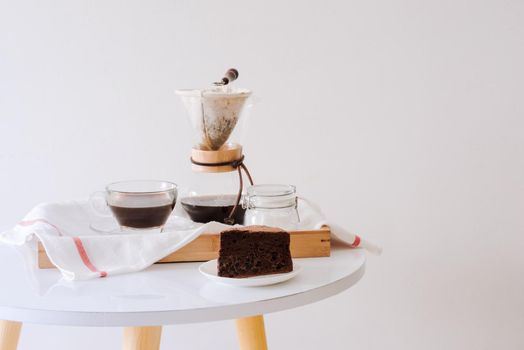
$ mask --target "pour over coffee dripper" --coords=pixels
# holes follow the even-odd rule
[[[176,92],[180,97],[185,107],[192,125],[196,133],[198,147],[203,150],[219,150],[229,139],[238,123],[247,100],[251,94],[250,90],[240,89],[233,89],[227,86],[198,90],[177,90]]]
[[[251,91],[232,87],[228,84],[238,77],[238,71],[230,68],[222,80],[211,87],[206,89],[188,90],[177,90],[176,94],[180,97],[185,107],[192,125],[195,131],[196,141],[191,150],[191,158],[193,175],[191,188],[181,198],[181,205],[193,221],[198,222],[218,221],[230,224],[243,223],[244,211],[240,203],[243,195],[243,185],[242,170],[248,177],[249,183],[253,183],[248,171],[243,163],[244,157],[242,151],[242,147],[238,141],[242,131],[239,125],[248,100],[251,95]]]

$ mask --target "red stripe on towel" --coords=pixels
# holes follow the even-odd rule
[[[105,277],[107,276],[107,272],[103,271],[99,271],[92,263],[89,258],[85,249],[82,242],[79,237],[72,237],[74,241],[76,247],[81,259],[88,269],[92,271],[93,272],[98,272],[100,273],[100,277]]]
[[[63,236],[63,235],[60,229],[55,225],[51,223],[44,219],[39,219],[41,218],[37,219],[29,220],[19,222],[17,225],[27,227],[25,226],[30,226],[37,223],[44,223],[54,228],[57,232],[59,236]]]
[[[361,241],[360,237],[357,235],[355,235],[355,237],[354,241],[351,245],[352,248],[355,248],[359,246]]]

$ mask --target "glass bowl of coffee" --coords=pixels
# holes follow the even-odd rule
[[[192,221],[200,223],[207,223],[213,221],[224,223],[226,222],[235,206],[237,194],[208,194],[206,195],[197,195],[187,196],[181,199],[181,204],[183,208],[190,217]],[[244,219],[245,209],[239,204],[231,217],[231,223],[242,224],[244,223]]]
[[[92,207],[99,212],[102,210],[96,209],[98,204],[102,199],[118,223],[122,232],[130,230],[162,230],[173,210],[177,199],[177,185],[171,182],[166,181],[148,180],[131,180],[112,183],[106,186],[105,192],[97,192],[91,198]]]
[[[241,202],[236,206],[239,188],[237,172],[208,173],[196,172],[192,172],[190,179],[187,184],[187,187],[181,189],[179,197],[180,206],[187,215],[193,222],[200,223],[217,222],[231,224],[243,224],[245,211],[242,207]],[[243,193],[241,193],[241,200]]]

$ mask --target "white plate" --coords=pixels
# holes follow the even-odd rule
[[[293,263],[293,271],[286,273],[274,274],[243,278],[236,278],[222,277],[218,276],[217,265],[217,259],[206,262],[199,266],[199,270],[202,274],[211,280],[223,284],[240,287],[252,287],[272,285],[286,281],[294,277],[301,271],[301,267],[294,262]]]

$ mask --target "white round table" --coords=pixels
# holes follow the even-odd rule
[[[365,267],[365,255],[361,249],[332,249],[331,257],[294,259],[302,268],[300,274],[288,281],[277,285],[251,288],[243,288],[220,285],[205,278],[198,271],[199,263],[156,264],[142,272],[114,276],[94,280],[74,282],[62,281],[57,269],[39,270],[29,267],[28,254],[8,246],[0,245],[0,274],[3,280],[3,286],[0,290],[0,317],[1,321],[0,328],[0,350],[12,350],[16,349],[22,322],[45,324],[81,326],[106,326],[125,327],[124,349],[158,349],[162,325],[213,321],[237,318],[237,328],[241,349],[267,349],[262,314],[289,309],[324,299],[351,287],[363,276]]]

